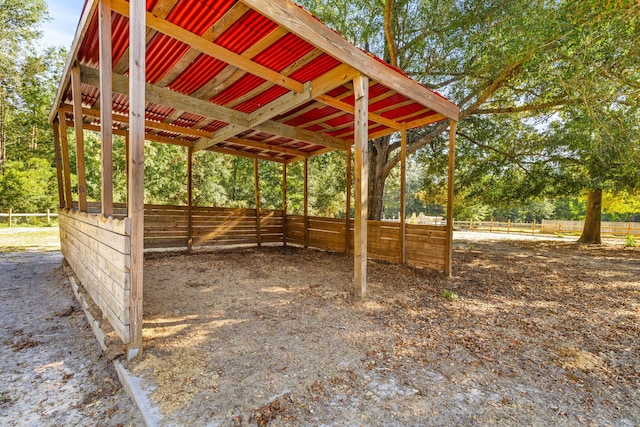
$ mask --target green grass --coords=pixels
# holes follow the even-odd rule
[[[0,252],[19,252],[29,250],[39,250],[52,251],[60,249],[59,238],[59,231],[57,227],[31,227],[27,228],[21,227],[17,228],[0,228]]]

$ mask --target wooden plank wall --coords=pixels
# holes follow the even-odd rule
[[[406,224],[406,248],[407,264],[412,266],[444,271],[446,250],[446,226],[441,226]],[[396,222],[376,221],[368,220],[368,258],[398,263],[401,262],[401,247],[400,224]],[[344,252],[345,244],[345,220],[319,217],[309,217],[309,247],[339,252]],[[304,217],[297,215],[287,215],[287,244],[304,245]],[[349,231],[349,248],[353,251],[353,219]]]
[[[193,206],[192,228],[193,246],[219,246],[257,243],[257,232],[256,209],[204,207]],[[188,206],[145,205],[145,221],[144,230],[145,248],[186,248],[188,239]],[[260,234],[262,243],[283,243],[284,210],[268,210],[262,209],[260,219]],[[126,207],[122,204],[114,204],[114,216],[123,217],[126,213]],[[100,212],[100,203],[90,202],[88,208],[89,212]]]
[[[128,343],[130,339],[129,323],[130,281],[129,271],[130,261],[130,225],[127,219],[107,219],[102,216],[64,209],[60,209],[58,218],[62,253],[87,292],[108,320],[124,343]]]

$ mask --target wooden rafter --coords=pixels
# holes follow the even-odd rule
[[[210,41],[164,19],[160,18],[149,12],[146,12],[146,25],[151,28],[182,42],[203,53],[222,60],[227,63],[235,67],[265,79],[273,83],[299,93],[303,91],[303,85],[299,82],[272,70],[220,46]],[[112,0],[112,7],[114,11],[126,17],[129,17],[129,4],[123,0]]]

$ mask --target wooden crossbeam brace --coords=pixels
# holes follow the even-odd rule
[[[190,112],[228,123],[235,124],[248,129],[251,118],[248,114],[236,111],[222,106],[174,92],[170,90],[146,83],[146,101],[152,103],[170,106],[179,110]],[[250,127],[255,130],[330,148],[345,150],[348,144],[343,140],[274,121],[268,120],[261,124]],[[81,65],[82,82],[95,87],[99,87],[99,71]],[[117,93],[128,94],[128,77],[113,73],[113,91]],[[312,88],[311,96],[315,93]]]

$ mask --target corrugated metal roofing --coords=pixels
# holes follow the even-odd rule
[[[229,55],[239,55],[257,65],[279,73],[295,82],[306,83],[326,75],[343,63],[328,52],[321,51],[311,43],[281,27],[271,19],[234,0],[146,0],[147,11],[229,51]],[[276,84],[260,71],[247,72],[230,65],[226,56],[216,58],[195,50],[188,43],[148,28],[146,54],[146,81],[168,91],[178,92],[246,114],[250,114],[267,105],[276,105],[289,91],[285,84]],[[321,99],[306,101],[272,117],[270,130],[285,124],[291,129],[283,135],[272,134],[265,130],[239,130],[237,136],[247,140],[269,144],[270,148],[243,146],[241,140],[215,142],[216,146],[274,158],[279,161],[297,159],[293,155],[277,151],[278,147],[296,149],[311,154],[326,147],[319,144],[321,138],[329,136],[342,139],[348,145],[353,138],[353,89],[349,81],[329,89],[325,94],[338,104],[324,105]],[[217,119],[215,114],[203,116],[202,108],[191,111],[187,108],[148,102],[147,107],[147,120],[164,124],[162,129],[148,128],[148,138],[162,137],[163,142],[172,141],[184,146],[207,135],[213,139],[217,131],[229,125]],[[437,112],[386,86],[384,81],[371,81],[369,112],[411,126],[414,121],[432,116],[436,119],[444,119]],[[128,66],[129,19],[113,11],[112,22],[113,69],[116,74],[126,75]],[[96,12],[89,20],[76,56],[79,65],[92,69],[99,69],[98,21]],[[98,108],[99,91],[97,87],[82,82],[83,104],[89,108]],[[128,114],[128,93],[118,93],[114,86],[113,111],[119,114]],[[395,131],[386,124],[370,121],[369,134]],[[298,130],[317,132],[320,138],[289,137]],[[385,64],[393,78],[407,78],[401,71]],[[66,87],[60,102],[71,104],[70,88]],[[385,62],[368,54],[381,64]]]

